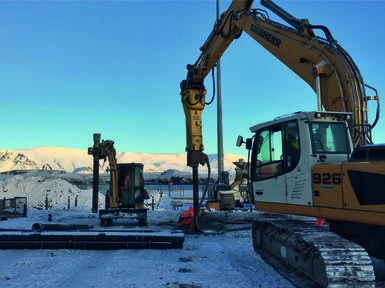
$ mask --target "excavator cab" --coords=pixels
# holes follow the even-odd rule
[[[374,273],[369,256],[385,259],[385,249],[383,244],[385,240],[385,194],[381,185],[385,182],[384,167],[384,145],[364,145],[353,150],[349,126],[351,115],[346,112],[299,112],[251,127],[250,131],[254,133],[251,154],[249,175],[251,191],[256,210],[280,213],[275,215],[264,215],[253,223],[252,231],[254,248],[265,260],[273,255],[293,267],[323,287],[332,287],[327,284],[353,279],[370,282],[374,280]],[[318,227],[308,218],[298,221],[291,217],[286,217],[281,214],[304,216],[326,219],[329,229]],[[335,269],[341,265],[348,276],[336,277]],[[353,251],[358,255],[345,260],[345,250],[347,254]]]
[[[277,118],[271,121],[253,126],[249,129],[255,134],[252,149],[249,175],[252,185],[254,201],[262,203],[266,202],[309,206],[313,206],[312,180],[311,171],[314,166],[320,163],[332,163],[348,161],[352,150],[352,146],[346,121],[349,117],[349,113],[325,112],[299,112],[286,116]]]
[[[382,145],[369,145],[358,147],[353,152],[353,144],[351,140],[349,123],[352,113],[317,111],[314,112],[299,112],[286,116],[277,118],[271,121],[253,126],[249,129],[254,133],[253,142],[250,148],[251,154],[249,176],[251,190],[250,192],[257,210],[312,217],[325,218],[331,221],[342,221],[385,226],[385,221],[381,213],[385,213],[385,197],[380,183],[384,183],[384,158],[379,156],[385,151]],[[244,141],[237,140],[238,145]]]
[[[144,205],[144,200],[149,199],[148,192],[144,189],[143,172],[143,164],[139,163],[118,163],[117,166],[118,183],[114,182],[112,174],[110,174],[110,189],[107,191],[105,204],[105,208],[109,210],[111,201],[113,187],[111,186],[117,185],[118,197],[118,208],[142,208]]]

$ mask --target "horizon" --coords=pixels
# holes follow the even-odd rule
[[[18,149],[0,149],[0,152],[5,151],[26,151],[34,149],[45,148],[49,148],[66,149],[70,150],[87,151],[87,148],[75,148],[69,147],[49,146],[37,146],[35,147],[24,148]],[[118,151],[118,150],[115,152],[119,153],[123,153],[142,154],[160,154],[169,155],[167,154],[177,155],[186,154],[186,152],[182,153],[164,152],[140,152],[122,151]],[[241,156],[243,157],[245,156],[237,154],[231,153],[223,153],[229,155]],[[207,156],[217,155],[217,153],[208,153]]]
[[[0,150],[0,172],[15,170],[28,170],[32,169],[53,170],[66,171],[70,173],[75,173],[93,170],[93,156],[88,154],[87,150],[74,148],[56,147],[35,147],[30,149],[18,150]],[[116,157],[117,163],[140,163],[144,165],[144,172],[163,172],[169,170],[184,171],[182,172],[191,173],[191,168],[186,165],[187,160],[185,154],[179,153],[148,153],[122,152],[117,151]],[[240,158],[245,159],[242,155],[225,153],[224,158],[224,162],[225,170],[234,173],[236,166],[232,163],[239,161]],[[213,174],[217,174],[217,164],[218,158],[217,154],[207,154],[212,165],[211,170]],[[101,171],[105,171],[110,166],[107,161],[100,160],[99,166]],[[201,173],[207,173],[208,166],[198,168]]]

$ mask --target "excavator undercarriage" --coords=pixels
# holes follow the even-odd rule
[[[375,278],[373,266],[370,257],[363,247],[355,243],[337,235],[324,227],[319,227],[315,225],[314,221],[289,220],[279,216],[277,217],[268,217],[255,221],[252,228],[253,244],[255,251],[260,254],[263,259],[274,267],[278,267],[282,261],[287,265],[289,265],[305,276],[310,281],[324,287],[375,287]],[[308,288],[309,284],[305,282]]]

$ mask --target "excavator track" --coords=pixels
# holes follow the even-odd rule
[[[275,268],[285,265],[289,267],[289,272],[281,273],[291,281],[296,278],[301,280],[305,286],[300,283],[293,283],[299,287],[310,287],[309,283],[311,282],[313,287],[376,287],[374,271],[371,260],[364,248],[357,244],[341,237],[331,232],[326,227],[317,227],[314,222],[309,222],[294,220],[290,220],[278,217],[279,218],[268,218],[256,220],[253,224],[252,230],[253,244],[255,251],[267,262]],[[296,277],[291,275],[294,268],[296,272]]]

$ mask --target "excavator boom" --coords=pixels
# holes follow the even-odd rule
[[[318,94],[318,110],[342,112],[353,112],[353,117],[349,124],[354,145],[358,146],[372,143],[370,132],[374,125],[368,123],[367,101],[372,99],[378,101],[378,96],[366,97],[365,84],[359,70],[349,55],[335,40],[327,27],[320,25],[312,25],[306,20],[297,19],[269,0],[263,0],[261,3],[291,25],[291,27],[270,20],[266,11],[259,9],[251,9],[253,1],[233,1],[228,10],[224,12],[207,39],[201,48],[202,53],[193,65],[187,65],[188,72],[186,79],[181,82],[181,90],[182,100],[186,117],[187,151],[203,151],[204,147],[202,139],[201,114],[204,108],[206,91],[203,83],[205,78],[212,69],[233,40],[239,38],[242,31],[248,34],[301,78]],[[325,38],[316,35],[314,30],[320,30],[325,34]]]
[[[202,52],[194,65],[188,65],[187,68],[189,72],[186,80],[189,82],[188,88],[195,85],[203,84],[205,78],[221,57],[222,55],[234,39],[239,38],[241,31],[239,27],[230,24],[234,15],[234,11],[238,11],[242,10],[246,11],[250,11],[253,1],[249,0],[242,0],[240,1],[233,1],[230,6],[229,9],[222,14],[220,19],[216,22],[214,28],[205,42],[200,49]]]

